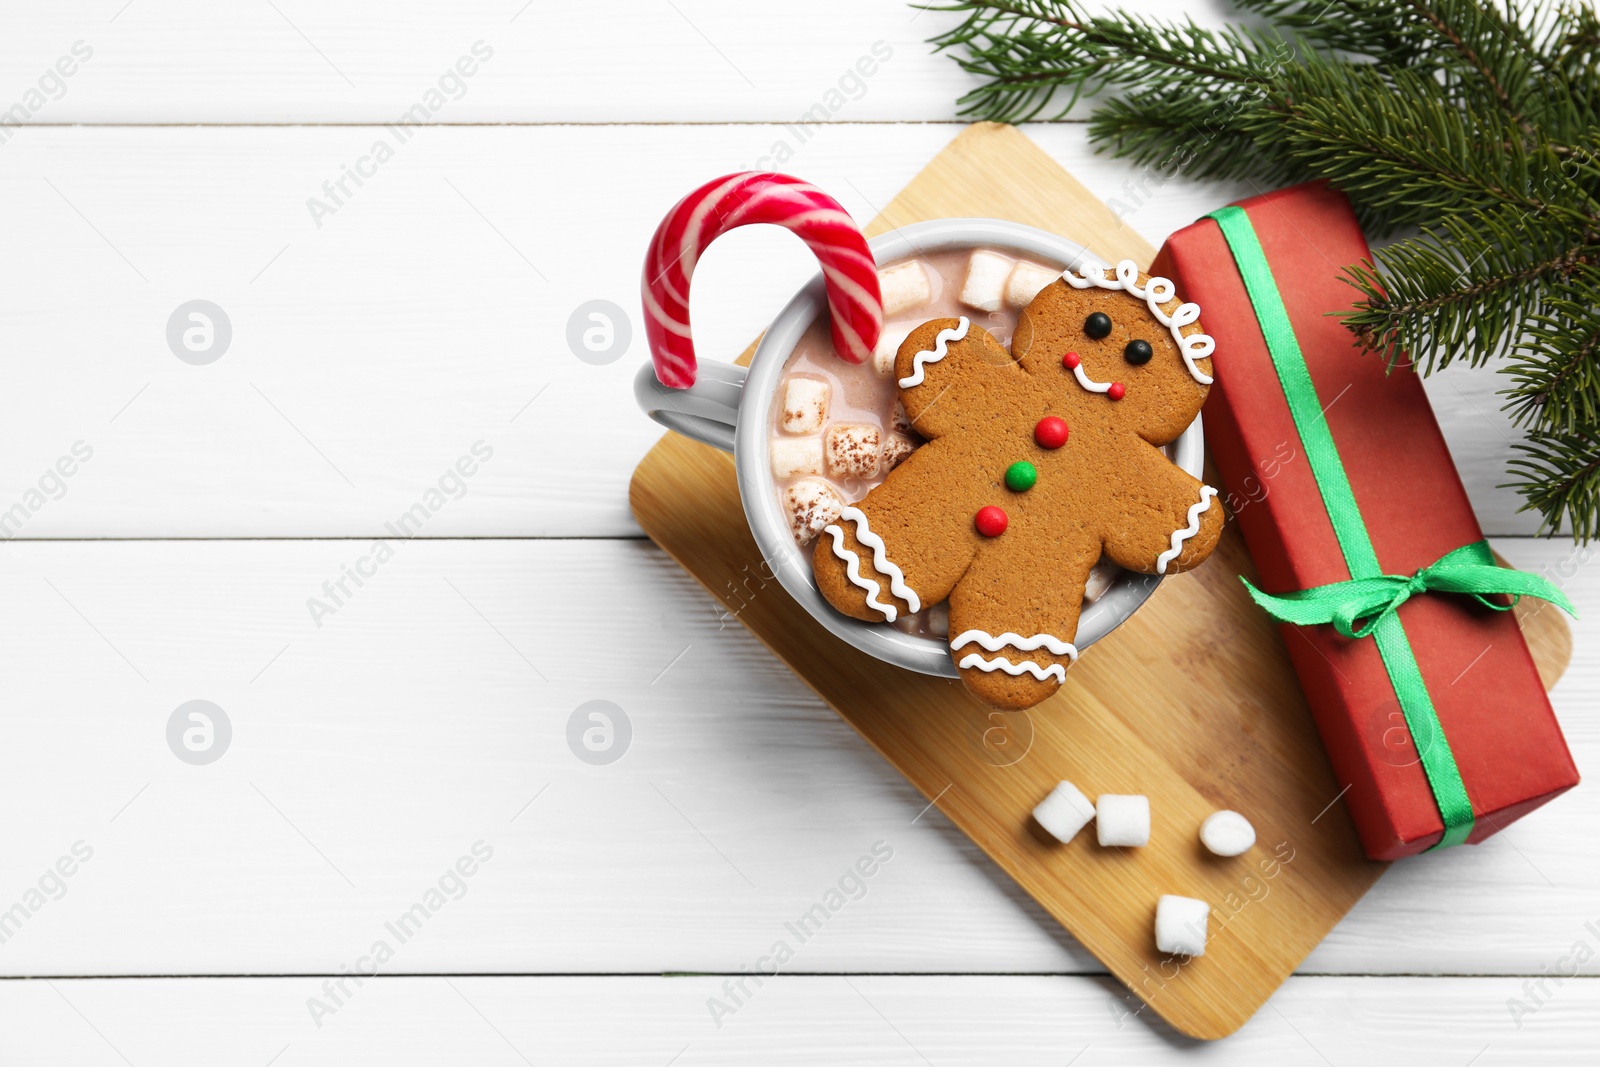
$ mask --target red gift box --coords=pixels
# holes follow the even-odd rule
[[[1361,351],[1334,312],[1348,311],[1359,293],[1342,279],[1342,269],[1371,256],[1358,223],[1344,195],[1317,182],[1242,201],[1274,275],[1384,574],[1408,574],[1483,536],[1416,373],[1388,372],[1385,358]],[[1351,578],[1243,281],[1217,222],[1204,218],[1169,237],[1151,271],[1172,278],[1182,299],[1200,304],[1202,326],[1216,339],[1215,382],[1204,410],[1206,439],[1266,592],[1282,594]],[[1468,844],[1482,840],[1577,783],[1577,772],[1513,614],[1493,611],[1464,596],[1425,592],[1405,602],[1398,611],[1477,817]],[[1374,640],[1345,638],[1330,625],[1284,626],[1281,632],[1368,856],[1385,861],[1423,851],[1440,840],[1444,825]]]

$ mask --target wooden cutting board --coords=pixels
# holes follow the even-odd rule
[[[1027,712],[999,713],[978,704],[955,682],[900,671],[836,641],[764,573],[740,505],[731,457],[670,433],[645,457],[632,478],[631,505],[640,525],[1154,1011],[1187,1035],[1208,1040],[1231,1034],[1251,1016],[1386,869],[1365,859],[1274,624],[1248,601],[1238,575],[1255,576],[1237,530],[1230,526],[1210,562],[1167,581],[1131,620],[1085,653],[1058,694]],[[866,228],[870,236],[918,220],[962,216],[1005,217],[1065,235],[1103,256],[1149,264],[1155,250],[1015,128],[981,123],[958,135]],[[1099,848],[1092,827],[1063,847],[1032,824],[1030,809],[1062,778],[1088,793],[1144,793],[1151,798],[1152,838],[1145,849]],[[1179,966],[1153,948],[1153,914],[1163,892],[1205,899],[1213,906],[1206,954]],[[1217,808],[1236,808],[1255,822],[1259,843],[1240,859],[1212,858],[1196,841],[1199,823]],[[1523,623],[1546,684],[1553,684],[1570,658],[1570,634],[1557,612],[1534,612]]]

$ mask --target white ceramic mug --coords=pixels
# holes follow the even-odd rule
[[[744,512],[763,559],[786,591],[833,634],[853,646],[891,664],[925,674],[957,679],[946,640],[904,632],[887,623],[869,623],[841,615],[817,591],[811,565],[811,548],[796,546],[772,480],[769,453],[770,410],[786,362],[810,324],[827,309],[820,272],[782,311],[761,339],[749,368],[701,359],[694,387],[683,391],[660,384],[651,365],[644,365],[635,379],[635,399],[647,414],[670,429],[733,454]],[[937,252],[982,247],[1007,250],[1062,269],[1079,267],[1083,261],[1106,262],[1079,245],[1042,230],[1006,220],[971,218],[937,220],[909,225],[877,237],[869,243],[879,264]],[[1162,577],[1124,572],[1100,598],[1083,609],[1073,644],[1084,649],[1120,625],[1150,596]],[[1199,415],[1168,450],[1176,465],[1199,479],[1204,458],[1201,422]]]

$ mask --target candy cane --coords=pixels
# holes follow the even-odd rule
[[[758,223],[778,224],[801,236],[820,262],[824,276],[835,352],[851,363],[862,363],[870,357],[882,331],[883,311],[875,261],[862,232],[836,200],[798,178],[771,172],[744,172],[713,179],[683,199],[664,218],[653,237],[644,266],[642,285],[646,335],[658,379],[671,388],[687,388],[696,382],[696,360],[689,322],[690,278],[704,248],[722,234],[737,227]]]

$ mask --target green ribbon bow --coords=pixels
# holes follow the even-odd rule
[[[1347,638],[1374,638],[1441,816],[1444,832],[1435,849],[1462,843],[1471,835],[1475,819],[1472,804],[1397,610],[1411,595],[1429,591],[1467,593],[1499,611],[1511,607],[1488,599],[1493,594],[1536,595],[1576,614],[1567,599],[1544,578],[1496,566],[1487,544],[1481,541],[1452,551],[1410,576],[1383,574],[1268,261],[1245,210],[1232,205],[1206,215],[1217,222],[1231,250],[1249,296],[1303,448],[1352,579],[1281,595],[1267,595],[1245,581],[1251,596],[1276,619],[1298,625],[1330,623]]]
[[[1364,638],[1374,633],[1383,617],[1393,613],[1414,594],[1432,591],[1470,594],[1485,606],[1498,611],[1510,610],[1522,595],[1538,596],[1575,615],[1574,607],[1559,589],[1542,577],[1497,565],[1486,541],[1479,541],[1454,550],[1410,576],[1386,575],[1338,582],[1280,595],[1268,594],[1244,581],[1253,600],[1277,620],[1303,626],[1330,623],[1346,638]],[[1513,597],[1509,605],[1488,598],[1501,593]]]

